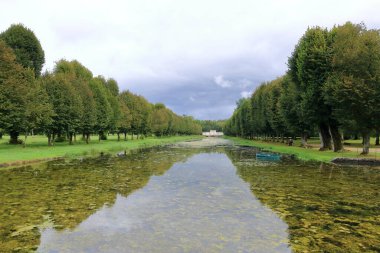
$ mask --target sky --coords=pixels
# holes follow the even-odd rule
[[[6,30],[11,24],[21,23],[33,30],[40,41],[45,53],[45,70],[52,70],[56,61],[61,59],[72,60],[76,59],[92,71],[94,75],[100,75],[117,80],[121,90],[128,90],[144,96],[152,103],[162,102],[179,115],[190,115],[198,119],[225,119],[230,117],[236,105],[236,101],[243,97],[249,97],[257,86],[264,82],[272,80],[284,74],[287,68],[287,60],[299,39],[308,27],[318,26],[330,28],[348,21],[356,23],[364,22],[368,28],[380,29],[380,0],[344,1],[321,0],[317,1],[301,0],[267,0],[263,1],[251,0],[123,0],[67,0],[63,1],[41,0],[0,0],[0,32]]]

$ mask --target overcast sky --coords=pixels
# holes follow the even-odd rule
[[[76,59],[91,70],[93,74],[116,78],[122,91],[127,89],[144,96],[151,102],[162,102],[178,114],[190,115],[200,119],[223,119],[231,116],[237,99],[248,96],[262,82],[271,80],[283,74],[287,70],[286,62],[299,38],[309,26],[318,26],[330,27],[350,21],[357,23],[362,21],[370,28],[380,28],[380,0],[345,1],[321,0],[317,1],[295,0],[238,0],[233,1],[219,0],[115,0],[99,1],[93,0],[35,1],[0,0],[0,31],[4,31],[13,23],[22,23],[34,31],[40,41],[45,52],[45,69],[52,69],[56,61],[63,58],[69,60]]]

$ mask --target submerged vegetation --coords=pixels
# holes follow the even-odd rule
[[[256,163],[253,151],[248,149],[244,152],[226,150],[227,154],[237,169],[237,174],[249,184],[254,195],[264,204],[278,213],[288,225],[291,247],[294,252],[380,252],[380,180],[378,168],[356,167],[344,167],[321,163],[283,162],[279,164],[275,163]]]
[[[0,244],[2,252],[29,252],[38,248],[41,230],[51,227],[57,230],[73,229],[103,206],[112,206],[118,194],[126,197],[134,191],[145,186],[152,175],[161,175],[175,163],[186,159],[192,152],[188,152],[183,155],[162,156],[159,152],[146,150],[139,152],[133,152],[124,158],[115,158],[107,156],[95,159],[86,159],[69,163],[62,161],[53,161],[41,164],[36,167],[28,166],[7,170],[0,170]]]
[[[369,152],[371,134],[376,135],[376,144],[379,145],[380,117],[380,47],[380,35],[379,30],[369,30],[362,24],[354,24],[347,22],[346,24],[334,27],[330,30],[319,27],[309,28],[300,39],[288,61],[288,70],[285,75],[258,87],[250,98],[239,101],[236,110],[225,126],[225,134],[252,139],[257,138],[265,139],[302,137],[302,146],[308,147],[307,139],[318,132],[320,139],[320,151],[331,150],[337,152],[343,149],[342,135],[347,138],[352,136],[356,138],[361,135],[363,139],[363,147],[362,154],[368,154]]]
[[[117,158],[108,156],[89,159],[67,161],[61,160],[30,166],[0,170],[0,241],[1,249],[6,252],[30,252],[45,246],[52,249],[71,249],[76,246],[87,247],[94,249],[129,245],[133,248],[164,249],[168,252],[204,248],[211,248],[210,252],[218,252],[236,247],[253,252],[265,249],[274,249],[278,252],[378,252],[380,243],[380,190],[379,172],[377,168],[336,166],[329,164],[286,159],[280,162],[256,160],[257,149],[227,146],[216,148],[156,148],[133,151],[126,156]],[[119,245],[110,245],[108,241],[97,241],[99,233],[112,236]],[[154,178],[152,183],[148,185],[151,176],[165,175],[165,179]],[[102,213],[112,220],[111,225],[101,219]],[[127,221],[133,217],[137,220],[132,227]],[[184,161],[197,154],[190,164]],[[114,225],[115,220],[127,223]],[[74,246],[69,243],[75,236]],[[132,212],[125,212],[128,205]],[[131,196],[138,188],[142,190]],[[124,201],[116,203],[121,196]],[[142,241],[149,241],[145,247]],[[83,242],[77,238],[87,238]],[[165,229],[158,225],[164,223]],[[46,242],[41,246],[42,238]],[[147,240],[142,235],[148,235]]]

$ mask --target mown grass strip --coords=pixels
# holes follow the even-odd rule
[[[70,145],[66,142],[62,143],[55,143],[55,145],[51,147],[47,146],[47,138],[44,136],[30,136],[27,140],[27,145],[25,148],[20,145],[8,145],[9,137],[7,136],[0,140],[0,162],[3,166],[10,165],[20,164],[31,161],[37,161],[45,159],[51,159],[59,157],[71,158],[97,155],[102,152],[107,153],[111,152],[116,153],[120,151],[171,144],[176,142],[193,140],[203,138],[200,136],[185,136],[155,137],[150,137],[142,139],[137,139],[131,140],[130,138],[126,141],[122,140],[117,142],[117,136],[110,135],[107,140],[99,142],[94,135],[93,140],[88,145],[84,141],[78,140],[74,145]]]
[[[302,160],[313,160],[318,161],[329,162],[333,159],[337,157],[354,158],[373,158],[380,159],[380,148],[378,153],[375,152],[365,156],[361,156],[358,152],[348,151],[339,152],[327,151],[320,151],[317,149],[311,148],[311,149],[299,147],[298,148],[297,143],[293,146],[287,146],[286,144],[277,142],[267,142],[255,140],[249,140],[237,137],[224,136],[227,139],[233,141],[235,145],[249,146],[256,147],[275,152],[294,155],[298,158]]]

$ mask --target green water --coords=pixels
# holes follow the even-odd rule
[[[255,160],[255,149],[232,148],[202,149],[170,148],[149,149],[133,153],[121,158],[107,157],[66,162],[54,161],[35,166],[28,166],[0,171],[0,252],[221,252],[380,252],[380,169],[365,167],[341,167],[323,164],[306,163],[290,160],[276,162]]]

